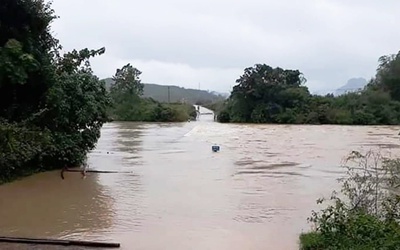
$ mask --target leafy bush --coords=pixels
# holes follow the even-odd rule
[[[384,158],[380,153],[369,152],[363,155],[358,152],[353,152],[346,162],[347,173],[346,178],[341,179],[342,187],[341,193],[342,199],[334,192],[330,200],[330,205],[326,208],[319,212],[313,211],[309,221],[313,223],[316,229],[312,232],[300,235],[300,248],[305,250],[320,249],[397,249],[400,244],[400,197],[397,189],[400,185],[400,161]],[[317,203],[321,203],[325,201],[321,199]]]
[[[44,166],[41,165],[41,153],[47,149],[51,142],[51,134],[47,131],[43,131],[37,128],[30,128],[17,124],[12,124],[2,121],[0,124],[0,183],[11,180],[17,177],[43,170]]]

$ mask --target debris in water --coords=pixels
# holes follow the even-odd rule
[[[220,150],[220,146],[216,145],[213,145],[212,147],[212,151],[215,152],[221,151]]]

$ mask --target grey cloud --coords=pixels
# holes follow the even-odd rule
[[[53,24],[55,32],[67,49],[106,46],[107,52],[102,57],[93,61],[95,72],[101,76],[112,75],[120,62],[136,62],[136,66],[143,71],[143,80],[147,81],[192,86],[200,82],[211,89],[228,89],[242,72],[244,68],[259,63],[266,63],[275,66],[299,69],[305,74],[310,88],[317,90],[323,89],[332,90],[346,82],[350,78],[359,76],[368,78],[374,75],[378,57],[385,54],[395,53],[399,50],[400,33],[396,32],[400,19],[396,12],[400,7],[400,1],[393,0],[379,1],[343,0],[273,1],[251,0],[247,1],[209,0],[196,1],[172,0],[168,1],[156,0],[139,1],[117,0],[110,1],[98,0],[54,0],[54,9],[62,17]]]

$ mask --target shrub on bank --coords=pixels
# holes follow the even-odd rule
[[[368,249],[397,249],[400,244],[400,226],[397,222],[381,220],[376,216],[359,211],[351,211],[347,209],[339,209],[335,206],[334,209],[330,209],[323,211],[318,219],[319,228],[314,232],[307,233],[300,236],[301,248],[303,250],[332,249],[357,249],[361,250]]]
[[[14,179],[20,176],[24,176],[36,172],[41,171],[44,165],[40,164],[41,159],[41,153],[50,143],[50,134],[46,131],[41,131],[36,128],[28,128],[19,124],[12,124],[2,121],[0,124],[0,184]]]
[[[153,122],[182,122],[196,119],[196,111],[193,105],[177,103],[168,104],[160,103],[150,98],[143,98],[137,97],[137,99],[126,102],[118,102],[110,111],[111,116],[113,120],[122,121],[130,121]]]
[[[400,185],[400,161],[387,159],[376,153],[370,152],[364,155],[354,151],[346,162],[347,174],[346,178],[342,179],[342,188],[340,194],[345,198],[340,198],[335,192],[329,200],[330,204],[326,208],[319,212],[313,211],[312,215],[308,220],[314,224],[316,230],[300,235],[300,249],[305,250],[334,249],[385,249],[389,250],[394,249],[399,249],[400,243],[400,198],[398,188]],[[322,203],[325,200],[319,200],[318,203]]]
[[[197,114],[196,110],[194,106],[189,104],[176,103],[173,103],[169,104],[164,104],[165,106],[170,107],[173,111],[174,117],[173,115],[174,121],[176,121],[181,122],[191,120],[195,120],[197,116]]]

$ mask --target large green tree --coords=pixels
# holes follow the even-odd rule
[[[236,80],[237,85],[234,86],[228,104],[228,111],[223,112],[223,117],[229,116],[229,120],[233,122],[256,122],[260,123],[271,122],[269,123],[291,120],[288,116],[304,108],[304,104],[310,96],[307,88],[303,87],[305,79],[299,70],[285,70],[281,68],[273,68],[265,64],[257,64],[253,67],[245,68],[243,76]]]
[[[0,7],[0,116],[11,121],[20,121],[32,115],[32,113],[37,112],[44,103],[45,99],[45,95],[54,82],[54,55],[59,47],[58,42],[50,33],[50,24],[56,18],[50,5],[38,0],[2,0]]]
[[[111,91],[114,92],[123,92],[131,95],[135,95],[139,96],[143,95],[143,91],[144,85],[145,84],[141,83],[140,76],[142,72],[136,68],[129,64],[125,65],[120,69],[117,69],[115,75],[112,77],[113,83],[111,87]]]
[[[128,64],[122,67],[121,69],[117,69],[115,74],[112,78],[113,82],[110,89],[110,93],[112,98],[113,104],[113,110],[111,111],[114,117],[119,120],[134,120],[133,117],[142,117],[142,111],[143,111],[141,107],[142,101],[140,97],[143,93],[143,88],[144,86],[141,82],[140,77],[141,71]]]
[[[74,50],[61,56],[58,40],[53,37],[50,30],[50,25],[56,18],[50,4],[40,0],[3,0],[0,7],[0,181],[13,178],[25,173],[33,172],[63,167],[65,165],[77,165],[83,162],[88,151],[94,147],[100,135],[100,129],[103,123],[107,121],[106,111],[110,101],[103,82],[94,75],[89,64],[89,58],[104,53],[104,48],[97,50],[84,49],[79,51]]]
[[[34,120],[35,124],[52,131],[53,137],[53,147],[45,153],[51,164],[59,166],[60,164],[77,165],[83,161],[88,151],[94,148],[100,136],[100,130],[103,124],[108,121],[107,110],[111,102],[105,87],[105,83],[101,81],[93,73],[89,63],[89,58],[104,53],[104,48],[97,50],[92,50],[84,49],[80,51],[73,51],[59,58],[56,62],[56,80],[53,86],[49,90],[46,96],[46,107],[43,113],[39,118]]]

